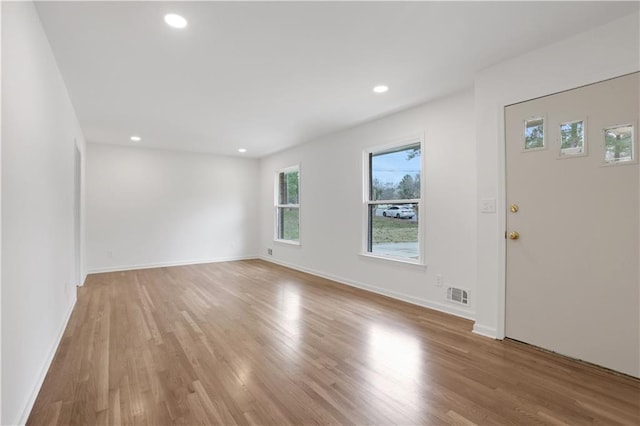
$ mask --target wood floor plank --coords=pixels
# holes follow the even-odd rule
[[[199,425],[370,424],[454,424],[461,425],[540,424],[563,425],[601,424],[640,425],[640,381],[510,341],[495,341],[471,334],[472,322],[258,260],[242,261],[89,275],[31,414],[28,425]]]

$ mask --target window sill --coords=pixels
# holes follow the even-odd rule
[[[422,269],[427,269],[427,264],[416,261],[407,260],[399,258],[395,258],[386,256],[382,256],[369,253],[359,253],[359,256],[364,258],[371,259],[375,261],[379,261],[388,262],[395,264],[406,265],[417,268]]]
[[[277,243],[288,245],[301,247],[301,243],[299,241],[287,240],[277,239],[272,240],[276,243]]]

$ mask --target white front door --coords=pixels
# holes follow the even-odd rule
[[[640,74],[636,73],[584,87],[505,107],[507,205],[506,336],[521,341],[635,376],[640,377],[639,210],[638,120],[640,113]]]

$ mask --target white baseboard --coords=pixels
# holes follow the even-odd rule
[[[61,341],[77,301],[77,297],[75,295],[69,308],[64,321],[52,346],[49,351],[45,364],[39,375],[36,385],[31,393],[18,423],[20,425],[26,424],[26,423],[35,403],[36,399],[45,379]]]
[[[413,304],[471,320],[475,320],[475,312],[462,309],[442,303],[432,301],[384,289],[359,282],[308,268],[302,267],[278,260],[272,257],[260,256],[260,259],[289,268],[334,281],[338,283],[346,285],[382,295]]]
[[[495,328],[491,327],[484,326],[477,323],[475,323],[473,327],[473,333],[486,337],[494,339],[497,339],[497,331]]]
[[[254,255],[252,256],[240,256],[193,260],[175,261],[153,263],[145,264],[123,265],[107,267],[89,268],[88,274],[111,272],[116,272],[133,270],[146,269],[165,267],[179,266],[212,263],[255,259],[259,257]]]

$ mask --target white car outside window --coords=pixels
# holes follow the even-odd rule
[[[411,219],[415,216],[415,212],[413,209],[402,206],[392,206],[384,210],[382,215],[385,217],[400,218],[407,218]]]

